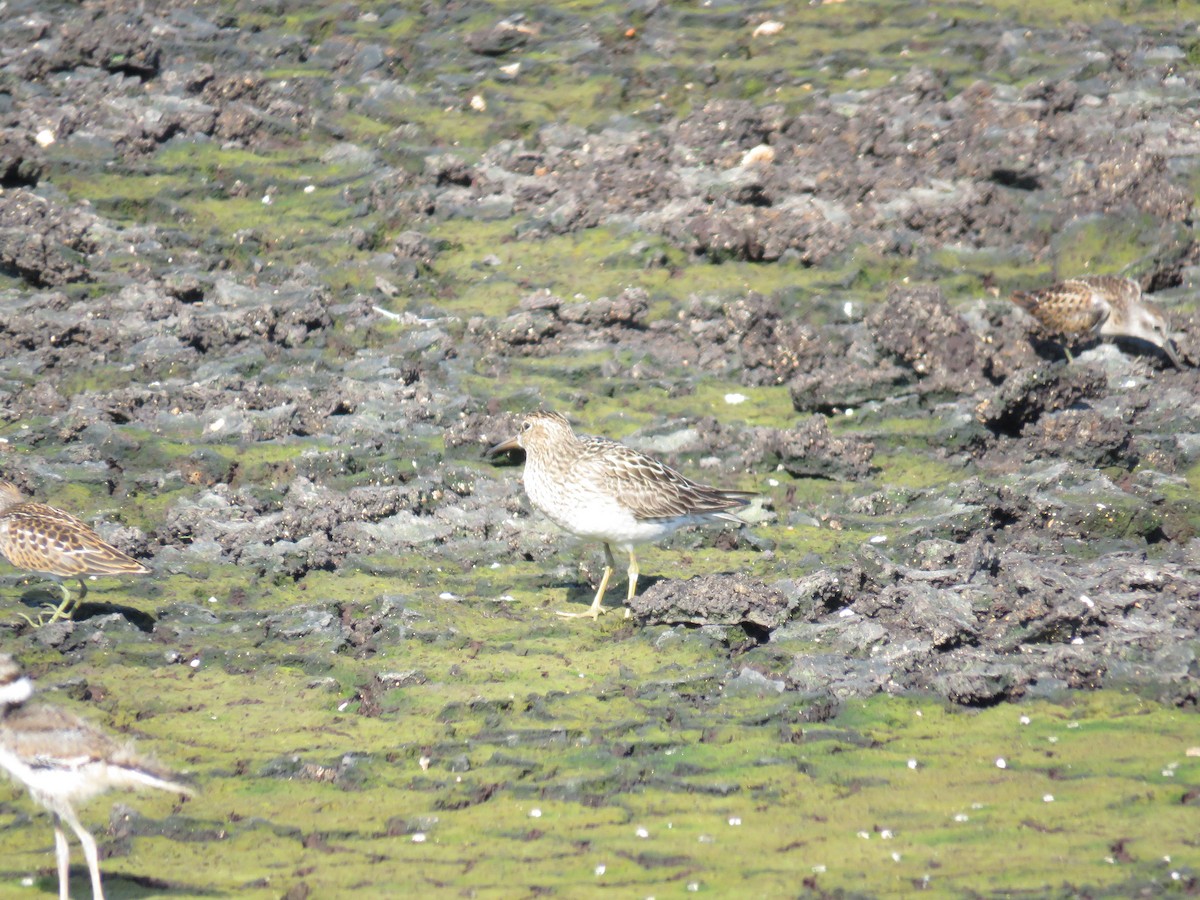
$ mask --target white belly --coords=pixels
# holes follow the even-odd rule
[[[561,485],[551,484],[536,478],[526,480],[525,488],[533,506],[565,530],[580,537],[603,541],[627,552],[633,544],[655,541],[672,532],[688,520],[639,520],[613,497],[604,493],[583,491],[578,489],[564,490]]]

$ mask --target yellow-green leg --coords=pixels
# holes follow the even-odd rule
[[[87,592],[86,583],[79,577],[80,591],[74,599],[64,583],[59,584],[63,594],[63,602],[55,608],[47,624],[60,620],[70,618],[78,608]]]
[[[78,594],[73,596],[64,583],[57,582],[63,598],[59,605],[46,604],[44,612],[40,613],[36,621],[23,613],[17,613],[23,619],[33,628],[38,628],[56,621],[70,619],[87,593],[87,587],[83,579],[79,577],[80,590]],[[49,619],[46,619],[46,610],[51,613]]]
[[[602,605],[603,598],[615,567],[615,563],[609,546],[606,542],[604,546],[606,561],[606,565],[594,601],[587,611],[580,613],[558,611],[557,615],[566,618],[589,618],[596,619],[607,610]],[[636,566],[634,570],[636,577]]]
[[[624,618],[630,618],[632,614],[630,606],[635,595],[637,581],[639,574],[639,568],[637,559],[632,547],[629,552],[630,558],[629,566],[627,571],[628,579],[628,586],[627,599],[624,614]]]

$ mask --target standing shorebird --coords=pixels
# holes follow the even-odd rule
[[[1164,313],[1144,298],[1139,283],[1131,279],[1115,276],[1086,276],[1068,280],[1031,292],[1013,292],[1012,300],[1032,315],[1047,331],[1061,335],[1068,340],[1092,335],[1137,338],[1158,346],[1178,369],[1180,363]],[[1070,360],[1070,351],[1064,347]]]
[[[0,767],[28,789],[34,801],[48,810],[54,819],[56,857],[60,900],[69,898],[69,849],[63,823],[68,824],[80,840],[88,866],[94,899],[103,900],[96,841],[80,822],[73,805],[114,787],[131,788],[151,787],[191,796],[192,788],[175,781],[175,777],[70,712],[51,706],[26,704],[34,689],[31,682],[8,655],[0,655]]]
[[[0,553],[15,567],[49,575],[56,579],[76,577],[80,585],[79,595],[74,598],[63,582],[58,582],[63,598],[62,603],[56,607],[49,621],[69,618],[88,591],[83,576],[101,575],[144,574],[150,571],[146,566],[101,539],[89,526],[70,514],[49,505],[26,500],[15,484],[0,480]]]
[[[728,511],[747,505],[754,492],[726,490],[698,484],[654,459],[617,442],[601,437],[575,434],[566,418],[554,412],[535,412],[525,417],[516,436],[491,447],[488,455],[519,448],[525,449],[524,487],[533,505],[563,529],[577,536],[603,541],[606,565],[592,606],[584,613],[559,612],[559,616],[596,618],[605,611],[602,601],[615,567],[612,546],[629,553],[627,602],[634,598],[639,570],[633,545],[661,539],[685,525],[721,520],[745,523]]]

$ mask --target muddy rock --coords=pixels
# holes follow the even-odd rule
[[[543,356],[574,348],[583,349],[605,344],[616,345],[645,330],[648,299],[645,290],[629,289],[614,298],[602,297],[592,301],[568,303],[544,290],[522,298],[517,311],[497,323],[480,320],[472,323],[472,330],[486,343],[504,352]]]
[[[1056,366],[1051,368],[1041,367],[1012,374],[1001,387],[990,393],[975,409],[977,419],[995,433],[1012,436],[1020,435],[1028,425],[1035,422],[1047,412],[1066,409],[1078,402],[1101,396],[1108,382],[1103,373],[1093,368],[1074,366]]]
[[[474,53],[491,57],[498,57],[526,44],[531,31],[507,20],[490,28],[478,30],[467,35],[465,39],[466,46]]]
[[[839,480],[856,480],[870,473],[874,446],[871,442],[855,438],[836,438],[830,431],[826,418],[822,416],[810,416],[795,428],[784,431],[773,431],[767,434],[765,448],[769,458],[776,458],[779,465],[793,477],[828,478]]]
[[[44,169],[44,165],[38,148],[31,142],[24,140],[9,132],[0,131],[0,184],[11,187],[36,185]]]
[[[894,616],[903,615],[907,622],[907,628],[929,642],[934,649],[947,649],[966,643],[972,643],[977,629],[970,599],[958,591],[938,590],[926,583],[918,583],[889,585],[876,594],[856,602],[852,608],[856,612],[869,618],[874,618],[883,615]]]
[[[776,585],[784,594],[795,618],[816,621],[828,614],[841,609],[854,602],[863,581],[863,572],[855,568],[836,571],[823,570],[803,578],[785,581]]]
[[[1069,409],[1044,415],[1025,430],[1028,456],[1033,459],[1050,459],[1062,456],[1096,468],[1116,465],[1131,469],[1137,464],[1139,456],[1133,445],[1133,436],[1127,425],[1114,417],[1103,415],[1092,410]]]
[[[854,358],[844,356],[840,362],[825,370],[798,375],[787,384],[794,409],[801,413],[840,413],[871,403],[881,401],[893,394],[899,386],[906,385],[910,377],[904,369],[889,360],[868,364]]]
[[[684,581],[668,580],[658,582],[632,599],[629,607],[635,619],[646,624],[739,625],[767,631],[782,624],[788,616],[788,602],[780,591],[742,575],[708,575],[693,577]]]
[[[44,287],[86,280],[90,277],[87,256],[96,249],[96,243],[90,232],[96,222],[94,216],[81,209],[72,209],[26,190],[19,189],[0,195],[0,266],[15,271],[25,282],[34,287]]]
[[[147,29],[144,22],[105,22],[101,28],[97,21],[80,21],[67,27],[62,35],[61,56],[55,63],[56,68],[69,69],[89,65],[145,79],[157,74],[160,66],[161,50],[152,32]]]
[[[977,338],[964,319],[951,311],[939,288],[931,285],[910,286],[892,285],[882,306],[868,318],[867,323],[882,351],[910,368],[919,377],[938,376],[940,383],[947,384],[952,380],[957,391],[972,391],[979,386]]]

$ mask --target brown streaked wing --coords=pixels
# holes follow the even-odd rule
[[[1096,297],[1093,287],[1084,281],[1072,279],[1032,293],[1033,303],[1031,307],[1026,307],[1043,325],[1053,330],[1065,333],[1089,333],[1100,327],[1109,312],[1108,305]]]
[[[52,522],[59,523],[63,526],[89,531],[93,530],[87,524],[75,516],[65,511],[47,504],[34,501],[27,501],[10,509],[5,515],[19,513]]]
[[[61,576],[133,574],[141,574],[150,571],[147,567],[101,539],[92,529],[75,517],[48,505],[37,503],[27,503],[10,509],[0,517],[0,551],[14,566]]]
[[[1142,297],[1141,285],[1136,281],[1126,277],[1110,275],[1098,275],[1096,276],[1083,276],[1075,280],[1085,283],[1106,296],[1111,304],[1121,306],[1126,309],[1132,304],[1140,302]]]
[[[638,519],[645,520],[718,512],[743,506],[747,501],[733,492],[727,492],[694,482],[658,461],[622,444],[601,438],[589,438],[578,465],[590,470],[606,492],[610,493]]]

